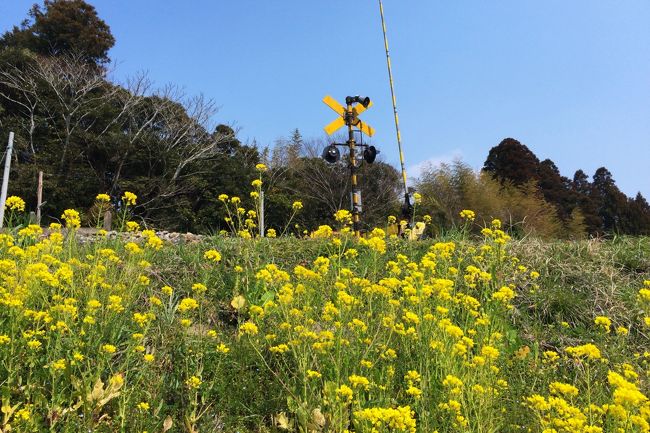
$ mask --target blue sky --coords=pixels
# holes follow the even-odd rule
[[[384,0],[406,162],[412,176],[423,163],[450,160],[457,156],[476,168],[481,167],[490,148],[509,136],[527,145],[540,159],[551,158],[569,178],[579,167],[590,175],[601,165],[609,168],[622,191],[632,196],[639,190],[650,200],[650,4],[647,0],[548,0],[541,2],[514,0],[472,1]],[[397,166],[398,158],[377,1],[217,0],[172,1],[168,0],[91,0],[118,40],[110,55],[117,62],[116,81],[145,70],[160,85],[171,82],[184,87],[188,93],[203,93],[221,104],[218,121],[239,127],[241,140],[269,146],[298,127],[305,137],[323,138],[322,127],[336,116],[320,100],[327,93],[342,101],[346,95],[367,94],[375,104],[362,117],[378,131],[372,142],[382,151],[381,158]],[[1,0],[0,5],[0,32],[21,21],[34,0]]]

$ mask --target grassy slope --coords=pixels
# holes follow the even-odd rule
[[[598,333],[593,324],[594,317],[600,315],[607,316],[612,319],[613,326],[629,326],[640,319],[630,313],[637,310],[637,294],[644,281],[650,278],[650,238],[623,237],[612,240],[594,240],[573,242],[559,241],[546,242],[535,240],[514,242],[512,246],[514,253],[529,267],[541,273],[540,288],[536,293],[520,293],[517,303],[519,308],[515,323],[524,337],[545,347],[561,347],[581,341],[594,341],[598,339]],[[644,349],[637,346],[640,342],[639,327],[634,327],[629,341],[628,353]],[[566,329],[560,325],[566,321],[570,326]]]
[[[603,337],[594,324],[594,317],[601,315],[611,317],[614,327],[629,326],[642,320],[637,303],[637,294],[644,280],[650,279],[650,238],[617,237],[611,240],[545,241],[535,239],[515,240],[508,247],[528,269],[540,272],[539,289],[532,292],[518,292],[513,317],[513,325],[517,331],[516,336],[511,336],[513,347],[529,347],[534,353],[550,350],[562,351],[567,346],[595,342],[605,350],[605,355],[614,363],[628,362],[648,348],[642,343],[648,341],[647,331],[637,326],[631,326],[632,332],[623,345],[605,347]],[[289,239],[263,240],[257,243],[253,251],[240,249],[240,242],[217,237],[200,247],[192,246],[178,247],[177,254],[166,258],[174,263],[164,273],[169,280],[187,281],[198,256],[207,246],[219,249],[231,264],[246,262],[254,269],[272,261],[288,271],[298,264],[307,264],[324,251],[324,244],[318,241],[295,242]],[[230,409],[239,414],[283,408],[285,402],[279,389],[268,386],[263,394],[246,394],[251,389],[261,386],[254,371],[238,372],[244,391],[241,395],[233,394]],[[531,393],[530,368],[537,368],[531,363],[512,366],[511,378],[514,387],[521,386],[519,392],[513,393],[512,410],[521,409],[521,398]],[[414,259],[422,256],[432,244],[439,241],[457,240],[453,237],[403,244],[399,249]],[[230,294],[229,277],[225,276],[225,283],[219,301],[222,312],[218,319],[227,322],[237,318],[228,317]],[[523,426],[531,420],[520,410],[521,416],[512,416],[512,422]],[[248,395],[248,408],[237,407],[237,400]],[[536,390],[543,391],[547,384],[539,384]],[[240,424],[233,418],[226,422]]]

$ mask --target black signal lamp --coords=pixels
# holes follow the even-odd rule
[[[364,159],[367,163],[371,164],[375,161],[376,157],[379,152],[374,146],[368,146],[364,151],[363,155]]]
[[[336,163],[340,158],[340,152],[337,147],[333,144],[326,147],[323,152],[322,157],[325,161],[331,164]]]
[[[371,98],[362,96],[356,95],[358,96],[347,96],[346,99],[346,105],[350,105],[356,102],[361,104],[364,108],[368,108],[370,104],[370,99]]]

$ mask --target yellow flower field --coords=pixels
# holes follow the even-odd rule
[[[189,432],[248,431],[352,432],[649,432],[650,412],[648,389],[650,278],[635,280],[633,310],[621,315],[629,321],[609,317],[601,304],[586,318],[544,324],[537,334],[526,328],[525,316],[540,306],[547,287],[542,284],[546,275],[513,255],[510,238],[497,219],[484,228],[481,239],[470,238],[464,230],[447,239],[413,242],[386,235],[386,228],[376,228],[358,241],[347,228],[349,215],[341,211],[335,216],[342,228],[320,227],[311,237],[256,238],[257,214],[242,209],[239,199],[219,197],[229,207],[233,236],[219,235],[194,245],[173,245],[123,219],[123,227],[142,236],[104,237],[83,245],[77,241],[80,214],[70,209],[63,214],[67,229],[55,224],[46,233],[35,225],[0,234],[0,431]],[[550,328],[557,341],[535,339]],[[472,211],[463,211],[463,218],[474,224]],[[135,204],[135,194],[123,197],[129,205]]]

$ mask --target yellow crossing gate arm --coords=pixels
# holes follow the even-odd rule
[[[383,6],[382,0],[379,0],[379,4],[382,26],[387,63],[393,110],[397,141],[399,153],[405,198],[408,201],[408,194],[407,177],[402,146],[397,107],[396,104],[391,64],[386,28]]]

